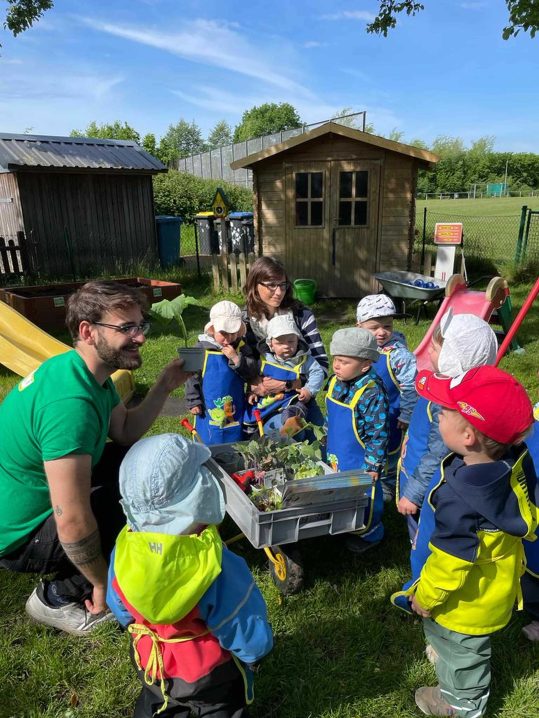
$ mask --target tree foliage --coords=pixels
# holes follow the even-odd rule
[[[33,24],[37,20],[42,16],[44,12],[52,8],[54,4],[53,0],[7,0],[7,8],[6,17],[3,24],[4,28],[12,32],[14,36],[29,29]]]
[[[161,139],[157,151],[157,156],[163,163],[168,164],[174,163],[178,159],[203,152],[207,150],[207,146],[202,136],[200,127],[193,121],[190,123],[181,118],[176,124],[171,124],[165,134]]]
[[[233,141],[232,131],[230,126],[224,119],[216,123],[216,124],[209,134],[207,143],[210,150],[223,146],[231,144]]]
[[[70,134],[71,137],[90,137],[104,139],[129,140],[140,144],[140,136],[138,132],[126,122],[122,123],[117,120],[112,123],[104,123],[100,125],[93,121],[89,123],[85,130],[81,131],[76,129],[72,130]]]
[[[265,103],[245,111],[240,122],[236,127],[234,131],[234,142],[239,142],[277,132],[301,127],[302,123],[299,115],[296,109],[289,103],[284,102],[280,103]]]
[[[512,36],[516,36],[520,31],[529,32],[532,39],[539,28],[539,3],[535,0],[505,0],[509,14],[508,25],[503,29],[502,34],[503,39],[507,39]],[[404,12],[408,15],[414,15],[424,9],[424,4],[413,0],[379,0],[378,14],[373,21],[367,25],[367,32],[381,34],[387,37],[389,31],[396,26],[398,14]]]

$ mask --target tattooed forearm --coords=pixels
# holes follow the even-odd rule
[[[61,542],[62,548],[72,563],[79,567],[86,566],[94,562],[102,557],[100,538],[98,529],[88,536],[76,542],[69,543]]]
[[[63,511],[60,505],[58,505],[54,507],[54,512],[57,516],[61,516],[63,513]]]

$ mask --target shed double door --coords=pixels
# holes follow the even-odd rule
[[[372,291],[372,275],[376,270],[380,172],[380,165],[377,161],[346,160],[314,161],[290,164],[286,169],[286,266],[290,276],[315,279],[320,293],[327,296],[352,297]]]

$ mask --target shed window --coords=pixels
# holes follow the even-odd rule
[[[295,189],[296,197],[295,201],[296,213],[296,226],[322,226],[324,214],[324,181],[323,172],[299,172],[295,174]]]
[[[348,171],[339,173],[339,226],[362,226],[367,225],[368,217],[367,209],[368,199],[368,171]]]

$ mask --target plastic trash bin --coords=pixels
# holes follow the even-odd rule
[[[217,232],[214,226],[214,222],[215,216],[213,212],[199,212],[195,217],[196,229],[198,236],[198,250],[200,255],[219,254],[219,240]]]
[[[180,234],[182,221],[181,217],[162,215],[155,217],[157,230],[158,250],[159,257],[162,269],[179,264],[180,254]]]
[[[231,249],[236,253],[242,252],[246,254],[250,252],[254,252],[254,235],[253,212],[242,212],[238,211],[229,213],[231,244]]]
[[[303,303],[308,305],[313,304],[315,300],[316,290],[317,286],[315,280],[311,279],[296,279],[293,283],[294,293],[295,297]]]

